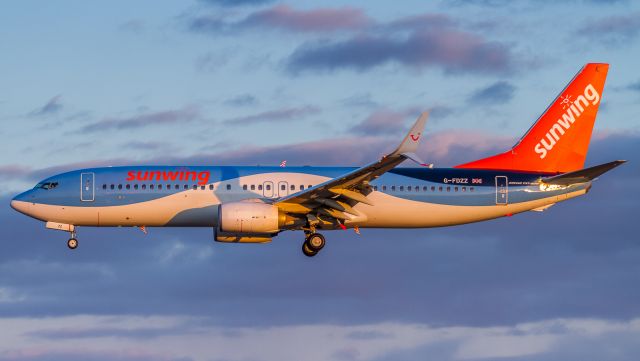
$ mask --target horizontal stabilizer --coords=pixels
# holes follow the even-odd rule
[[[620,165],[626,162],[625,160],[618,160],[611,162],[580,170],[566,173],[559,175],[541,179],[543,183],[556,185],[567,186],[572,184],[583,183],[593,180],[599,176]]]

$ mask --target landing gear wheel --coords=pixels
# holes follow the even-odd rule
[[[305,241],[302,246],[302,250],[305,256],[310,257],[316,256],[315,255],[319,252],[313,250],[309,248],[307,242]]]
[[[76,249],[78,246],[78,240],[75,238],[71,238],[67,241],[67,245],[69,249]]]
[[[307,237],[305,242],[310,250],[317,252],[319,252],[325,245],[325,239],[321,234],[317,233],[312,233]]]

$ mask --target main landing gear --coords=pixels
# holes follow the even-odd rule
[[[304,243],[303,241],[302,250],[306,256],[311,257],[315,256],[325,245],[325,238],[321,234],[317,233],[311,233],[306,236]]]

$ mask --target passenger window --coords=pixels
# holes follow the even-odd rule
[[[157,188],[158,190],[162,190],[163,186],[162,188],[162,184],[158,184]]]
[[[266,190],[271,190],[271,185],[267,184],[266,186]]]
[[[184,190],[187,190],[189,187],[186,183],[183,187]]]
[[[114,184],[111,184],[110,187],[111,190],[114,190],[115,186]]]
[[[197,190],[198,186],[197,188],[197,185],[194,184],[192,187],[193,190]]]
[[[242,188],[244,189],[242,190],[247,190],[248,188],[246,184],[245,185],[244,184]]]
[[[128,184],[124,187],[128,190],[130,189],[130,184]]]
[[[105,184],[103,184],[102,189],[105,190],[107,189],[107,185]]]
[[[299,189],[300,187],[300,190],[304,190],[304,185],[300,185]]]
[[[149,187],[150,190],[153,190],[154,188],[154,184],[150,184]]]
[[[386,191],[387,190],[387,186],[385,185],[383,185],[382,188],[383,191]]]
[[[449,192],[451,191],[451,187],[449,186],[448,185],[446,189],[448,193]]]
[[[119,184],[118,187],[119,190],[123,189],[122,188],[122,184]]]
[[[142,184],[142,187],[141,187],[144,191],[146,188],[146,184]]]
[[[457,192],[459,191],[457,190],[459,190],[457,186],[455,188],[454,186],[454,191]]]
[[[426,192],[428,191],[428,187],[427,186],[423,186],[423,191]]]
[[[138,184],[134,184],[134,189],[137,190],[138,188]]]
[[[262,190],[263,188],[263,186],[262,185],[258,185],[258,190]]]
[[[286,187],[283,183],[281,186],[281,190],[283,191],[286,190]]]
[[[412,187],[411,186],[407,186],[407,191],[411,191],[412,189]]]
[[[209,190],[214,190],[214,185],[212,184],[209,185]]]
[[[308,185],[307,189],[310,188],[312,188],[312,185]]]
[[[293,185],[291,185],[290,188],[291,191],[295,191],[295,186]]]
[[[231,190],[231,184],[227,184],[226,187],[227,190]]]
[[[474,187],[470,187],[469,191],[472,192],[474,192]]]
[[[200,188],[201,190],[205,190],[206,186],[205,188],[205,185],[201,185]]]
[[[373,186],[374,191],[377,191],[378,190],[378,186]]]
[[[253,183],[250,187],[250,188],[252,191],[255,190],[255,186]]]
[[[439,186],[438,189],[441,193],[443,191],[443,187],[441,186]]]
[[[462,187],[461,191],[462,189],[462,192],[466,192],[466,187]]]
[[[395,191],[396,187],[397,186],[391,186],[391,191]]]
[[[400,186],[399,189],[400,191],[404,191],[404,186]]]
[[[175,184],[174,189],[179,190],[180,186],[177,184]]]
[[[431,190],[432,192],[435,191],[435,186],[431,186]]]

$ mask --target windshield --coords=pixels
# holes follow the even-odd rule
[[[43,189],[48,190],[56,188],[58,186],[58,182],[43,182],[38,184],[33,188],[36,189]]]

